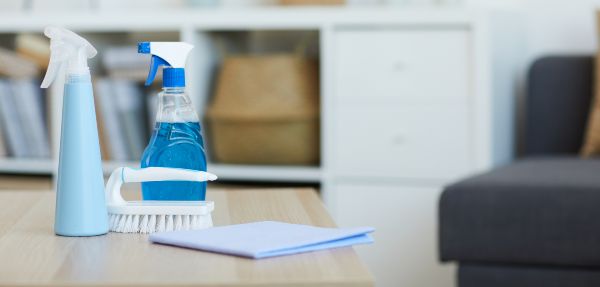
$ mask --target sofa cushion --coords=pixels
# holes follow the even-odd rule
[[[442,260],[448,261],[537,264],[549,264],[573,266],[600,266],[600,160],[585,160],[573,158],[549,158],[527,159],[457,183],[447,187],[441,196],[439,212],[440,232],[440,255]]]

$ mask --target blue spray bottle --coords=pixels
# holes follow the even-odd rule
[[[66,29],[54,27],[47,27],[43,33],[51,39],[51,55],[48,69],[41,85],[45,89],[55,80],[58,73],[66,71],[63,100],[62,121],[54,230],[56,234],[66,236],[93,236],[108,233],[108,222],[107,209],[105,203],[104,184],[93,95],[90,73],[87,60],[95,56],[97,51],[88,41],[76,34]]]
[[[150,85],[153,81],[160,66],[163,66],[163,90],[159,95],[159,105],[157,111],[156,122],[151,139],[142,156],[141,167],[168,167],[207,171],[207,164],[200,124],[197,115],[190,99],[185,92],[185,65],[187,57],[193,46],[182,42],[140,42],[138,46],[138,52],[152,55],[149,74],[145,84]],[[142,183],[143,200],[205,200],[206,182],[163,181],[165,182],[148,182]]]

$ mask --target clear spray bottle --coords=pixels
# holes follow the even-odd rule
[[[207,171],[207,165],[200,123],[192,103],[185,91],[185,65],[187,57],[193,46],[182,42],[140,42],[138,46],[138,53],[152,54],[152,60],[146,86],[152,83],[159,67],[163,66],[163,90],[159,95],[159,105],[157,111],[155,127],[149,143],[142,156],[141,167],[168,167]],[[142,184],[143,200],[205,200],[206,182],[163,181],[165,182],[146,182]]]

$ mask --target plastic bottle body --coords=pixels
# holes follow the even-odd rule
[[[197,115],[189,98],[185,93],[183,88],[165,88],[159,95],[159,104],[155,127],[151,139],[142,156],[141,167],[171,167],[207,171],[206,158],[200,124]],[[165,182],[148,182],[142,183],[143,200],[205,200],[206,182],[163,181]]]
[[[108,232],[108,220],[104,192],[104,183],[93,95],[92,87],[89,75],[79,75],[75,76],[68,76],[64,91],[61,136],[54,230],[56,234],[66,236],[91,236],[104,234]]]

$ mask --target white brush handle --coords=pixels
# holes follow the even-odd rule
[[[127,168],[123,168],[122,179],[124,183],[133,182],[163,181],[169,180],[182,181],[195,181],[199,182],[212,181],[217,179],[216,175],[207,172],[185,169],[158,167],[150,167],[146,168],[138,169]]]
[[[121,195],[120,190],[123,183],[134,182],[165,181],[171,180],[176,181],[195,181],[199,182],[212,181],[217,179],[217,176],[211,173],[200,171],[186,169],[159,167],[151,167],[139,169],[136,169],[124,167],[119,167],[113,171],[107,183],[105,191],[107,204],[112,205],[126,204],[126,202]]]

